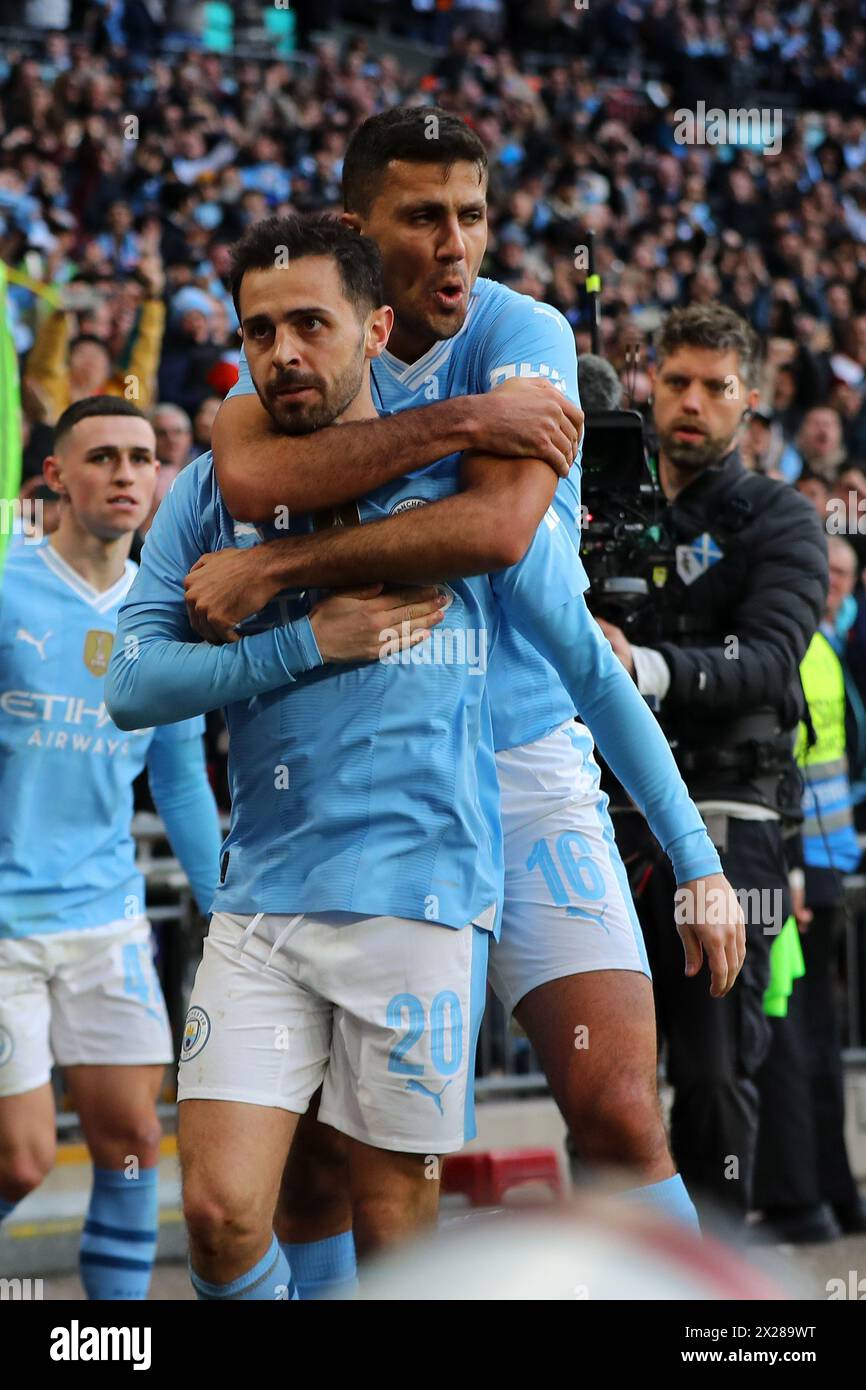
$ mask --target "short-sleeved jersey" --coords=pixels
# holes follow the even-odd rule
[[[227,707],[232,818],[213,910],[243,913],[347,912],[431,920],[450,927],[493,926],[501,893],[502,861],[498,790],[485,677],[487,658],[497,638],[499,610],[486,576],[446,585],[451,600],[444,620],[425,645],[372,662],[320,666],[283,687]],[[144,547],[140,572],[127,600],[130,607],[183,606],[183,577],[203,552],[258,543],[286,531],[234,523],[219,492],[209,454],[180,473],[158,513]],[[455,492],[458,461],[450,459],[388,485],[357,505],[363,523]],[[245,635],[307,614],[319,595],[309,591],[284,594],[239,629]],[[560,562],[556,576],[546,556],[531,548],[523,562],[539,592],[561,604],[571,596],[570,569]],[[291,526],[308,530],[308,518],[292,517]]]
[[[474,285],[465,322],[454,337],[435,343],[418,361],[407,365],[386,351],[373,364],[374,401],[382,413],[392,413],[452,397],[485,393],[512,377],[539,377],[549,380],[575,402],[579,403],[576,350],[573,332],[566,319],[556,309],[481,277]],[[503,614],[496,653],[487,677],[496,751],[535,741],[575,714],[574,704],[556,672]],[[554,493],[554,505],[564,524],[563,532],[573,542],[573,563],[585,589],[587,582],[578,554],[580,531],[580,459]],[[245,357],[242,353],[239,380],[230,394],[249,394],[254,388]]]
[[[153,738],[171,741],[202,737],[203,719],[125,734],[114,725],[104,704],[103,685],[114,640],[119,609],[135,576],[136,566],[128,560],[122,578],[106,592],[97,592],[45,541],[36,546],[18,545],[9,554],[0,595],[0,937],[15,937],[92,927],[145,913],[144,880],[135,865],[135,847],[131,832],[134,780],[144,767]]]

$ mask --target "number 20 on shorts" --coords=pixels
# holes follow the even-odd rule
[[[431,1061],[439,1075],[449,1077],[454,1075],[461,1065],[463,1053],[463,1021],[459,998],[453,990],[442,990],[434,997],[430,1010],[429,1026],[431,1031],[430,1048]],[[403,1035],[390,1051],[388,1070],[404,1076],[419,1077],[425,1073],[423,1064],[406,1060],[407,1055],[423,1036],[427,1022],[424,1006],[417,996],[409,993],[399,993],[388,1002],[386,1020],[389,1028],[404,1030]]]

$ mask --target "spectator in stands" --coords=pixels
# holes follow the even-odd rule
[[[830,483],[826,478],[819,474],[804,470],[797,479],[794,485],[808,500],[825,524],[828,516],[828,504],[833,494],[833,490]]]
[[[223,398],[220,396],[210,395],[203,400],[196,414],[193,424],[194,455],[210,449],[213,424]]]
[[[26,374],[50,405],[52,422],[71,404],[88,396],[104,394],[122,396],[144,408],[151,404],[163,337],[165,312],[161,297],[164,276],[157,263],[138,267],[146,289],[137,325],[129,344],[128,362],[125,366],[114,364],[107,341],[92,334],[81,334],[70,340],[69,317],[64,309],[57,310],[44,320],[26,363]]]
[[[96,237],[96,244],[115,270],[123,272],[131,270],[139,264],[141,254],[138,239],[133,230],[133,214],[128,204],[118,200],[109,207],[106,220],[108,231]]]
[[[177,473],[194,458],[192,425],[189,416],[178,406],[168,403],[161,403],[153,411],[151,417],[156,437],[157,456],[161,465],[160,477],[169,474],[169,487]]]
[[[744,432],[740,445],[740,453],[746,467],[773,476],[780,476],[778,465],[783,443],[778,435],[774,437],[771,416],[767,412],[754,410]]]
[[[102,5],[103,17],[99,27],[98,42],[125,53],[128,64],[134,69],[143,68],[147,62],[148,55],[157,48],[162,34],[163,6],[162,0],[106,0]]]
[[[798,403],[800,385],[796,368],[792,363],[784,363],[773,371],[770,390],[765,394],[765,398],[782,428],[786,439],[790,441],[795,438],[804,413]],[[797,469],[803,463],[797,455]],[[790,481],[797,475],[795,471]]]
[[[866,373],[858,364],[846,358],[835,358],[831,359],[831,369],[835,372],[827,400],[841,418],[845,450],[850,456],[866,458]]]
[[[208,294],[190,284],[180,290],[172,301],[170,322],[159,375],[160,398],[181,406],[190,416],[194,415],[202,401],[211,392],[207,380],[208,373],[220,358],[221,346],[214,343],[212,335],[213,330],[214,302]]]
[[[201,451],[193,447],[192,425],[188,414],[176,405],[164,401],[150,413],[156,439],[156,454],[161,466],[159,472],[151,510],[144,522],[138,529],[140,535],[145,536],[150,527],[157,510],[179,472]]]
[[[804,466],[814,473],[818,473],[832,481],[838,474],[847,457],[843,438],[842,425],[838,412],[830,407],[820,406],[808,411],[798,434],[796,444]]]

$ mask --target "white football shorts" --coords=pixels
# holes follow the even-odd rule
[[[600,787],[600,771],[593,755],[593,741],[587,727],[571,719],[540,740],[496,754],[501,795],[505,866],[505,891],[500,941],[490,944],[489,981],[509,1013],[529,991],[549,981],[591,971],[619,969],[650,973],[643,938],[607,809],[608,799]]]
[[[242,916],[217,912],[212,918],[191,997],[179,1066],[178,1099],[230,1100],[304,1113],[314,1092],[323,1085],[318,1119],[351,1137],[384,1150],[432,1155],[459,1150],[472,1117],[475,1047],[485,1000],[488,932],[470,925],[459,931],[435,923],[391,917],[364,917],[343,913]]]
[[[94,928],[0,940],[0,1096],[18,1095],[47,1083],[53,1065],[162,1065],[173,1060],[174,1052],[163,994],[154,964],[151,928],[147,920],[139,917]]]

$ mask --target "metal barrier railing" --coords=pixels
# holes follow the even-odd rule
[[[155,928],[158,942],[158,964],[165,991],[176,1048],[179,1048],[186,1007],[201,949],[203,930],[183,871],[172,855],[155,852],[167,843],[161,818],[153,813],[137,813],[132,827],[138,850],[137,861],[147,883],[148,915]],[[515,1096],[546,1092],[547,1083],[534,1051],[522,1031],[507,1019],[499,1002],[490,991],[479,1038],[476,1068],[476,1092],[480,1097]],[[860,1066],[866,1063],[866,1038],[863,1033],[866,954],[866,875],[850,875],[846,880],[847,917],[844,938],[844,1006],[842,1022],[846,1064]],[[60,1118],[61,1127],[75,1122],[72,1116]],[[221,828],[226,831],[229,817],[222,815]]]

